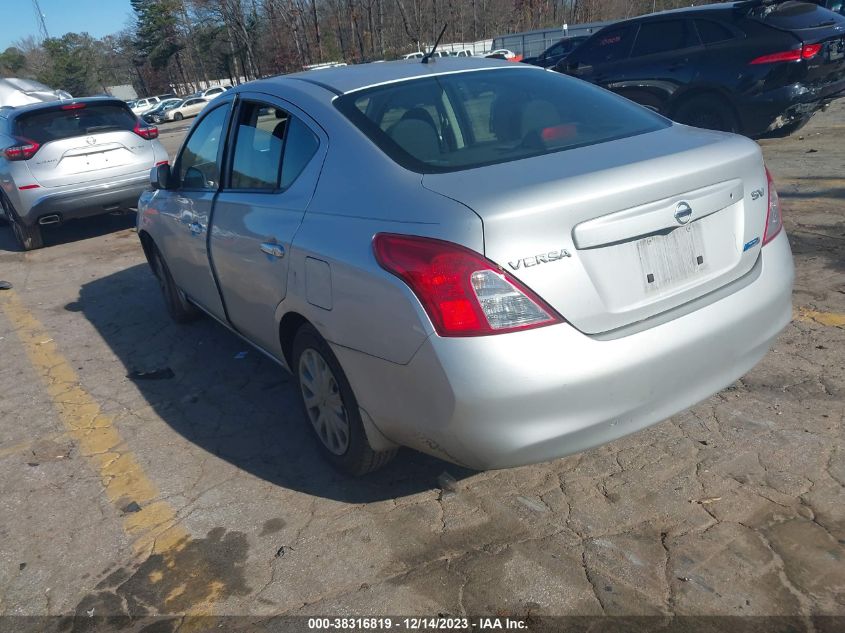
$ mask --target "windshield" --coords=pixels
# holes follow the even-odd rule
[[[66,109],[68,106],[35,111],[19,115],[15,120],[15,135],[42,144],[53,141],[78,136],[82,136],[98,132],[116,130],[133,130],[137,120],[127,106],[112,104],[75,104],[73,109]]]
[[[335,99],[335,106],[391,158],[408,169],[422,173],[439,173],[522,159],[610,141],[669,127],[670,122],[644,108],[585,82],[547,71],[528,69],[491,69],[442,75],[394,83],[354,92]]]

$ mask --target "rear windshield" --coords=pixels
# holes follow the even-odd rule
[[[816,4],[790,1],[779,4],[761,7],[751,11],[753,15],[767,24],[784,30],[796,30],[807,29],[836,24],[836,23],[845,24],[845,19]]]
[[[337,108],[394,160],[409,169],[422,173],[440,173],[523,159],[632,136],[664,128],[670,125],[667,120],[634,103],[584,82],[551,72],[531,69],[492,69],[443,75],[379,86],[345,95],[335,101]]]
[[[42,144],[52,141],[79,136],[83,136],[101,132],[117,130],[133,130],[137,119],[127,106],[111,104],[85,104],[85,107],[77,109],[59,109],[39,110],[19,115],[15,121],[16,128],[15,135]]]

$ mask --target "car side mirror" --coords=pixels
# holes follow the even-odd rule
[[[153,190],[165,190],[169,188],[171,181],[171,170],[169,164],[166,163],[155,166],[151,171],[150,178],[150,183]]]

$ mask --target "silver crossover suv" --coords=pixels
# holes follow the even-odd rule
[[[363,473],[384,463],[402,445],[474,468],[500,468],[548,460],[613,440],[673,415],[732,383],[758,363],[791,316],[792,260],[776,193],[756,144],[743,137],[682,126],[593,85],[532,66],[468,58],[444,58],[424,64],[414,60],[355,66],[260,80],[235,89],[211,102],[191,129],[173,167],[161,166],[152,175],[153,190],[139,201],[138,233],[173,318],[183,322],[203,310],[293,372],[306,416],[329,460],[349,473]]]
[[[41,226],[58,224],[66,220],[134,208],[141,192],[149,188],[149,169],[168,160],[167,153],[157,140],[158,130],[140,121],[131,111],[125,102],[111,98],[88,98],[41,103],[13,108],[0,108],[0,213],[10,222],[19,245],[26,250],[42,247]]]

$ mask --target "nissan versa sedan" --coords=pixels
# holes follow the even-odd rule
[[[683,126],[589,83],[531,66],[470,57],[353,66],[267,79],[241,86],[211,102],[191,129],[172,169],[163,164],[152,173],[153,191],[141,197],[138,219],[139,237],[173,319],[186,322],[204,311],[293,372],[305,416],[328,460],[347,473],[362,474],[383,464],[403,445],[476,469],[502,468],[549,460],[607,442],[665,419],[732,383],[758,363],[791,317],[792,260],[776,192],[757,145],[744,137]]]

